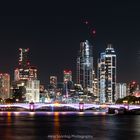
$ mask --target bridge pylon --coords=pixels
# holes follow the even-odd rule
[[[30,111],[34,111],[35,109],[34,101],[33,103],[32,101],[29,105],[29,109]]]

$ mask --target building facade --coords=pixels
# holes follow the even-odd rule
[[[26,86],[25,85],[26,89],[26,95],[25,93],[26,98],[26,101],[29,102],[39,102],[40,101],[39,97],[40,99],[40,84],[39,80],[28,80]]]
[[[100,103],[114,103],[116,99],[116,94],[115,96],[116,90],[116,56],[113,46],[112,48],[112,44],[108,44],[106,49],[105,52],[104,52],[100,54],[100,58],[98,64],[98,73],[99,85],[99,89]]]
[[[0,76],[0,98],[5,99],[9,98],[10,96],[10,75],[6,73],[1,73]]]
[[[125,98],[123,97],[127,96],[127,84],[125,83],[117,83],[116,86],[116,100],[118,99]]]
[[[72,81],[72,71],[70,70],[64,70],[63,73],[63,81],[65,82]]]
[[[22,102],[30,102],[31,100],[37,102],[39,102],[39,97],[40,97],[39,93],[40,93],[39,89],[40,89],[39,85],[40,83],[38,79],[37,78],[37,68],[33,66],[30,65],[28,57],[29,51],[28,47],[27,49],[23,48],[19,48],[19,63],[17,68],[15,69],[14,74],[13,91],[13,99],[14,97],[15,101]]]
[[[93,71],[93,58],[92,47],[87,40],[85,41],[80,43],[80,48],[79,53],[77,59],[77,84],[81,84],[83,88],[92,88],[93,86],[93,73],[92,75]]]

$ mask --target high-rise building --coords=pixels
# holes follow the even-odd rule
[[[116,56],[113,46],[112,48],[112,44],[108,44],[106,49],[105,52],[100,54],[100,58],[98,64],[98,73],[99,85],[99,89],[100,103],[114,103],[116,98],[115,96],[116,88]]]
[[[33,66],[30,65],[28,58],[29,49],[20,48],[19,51],[20,51],[19,56],[19,63],[18,68],[15,69],[14,74],[14,80],[12,90],[13,88],[13,97],[15,100],[16,101],[22,102],[26,101],[30,101],[32,100],[36,102],[39,102],[39,86],[40,82],[41,81],[37,80],[37,68]]]
[[[29,79],[32,80],[30,79],[34,80],[37,80],[37,68],[33,66],[30,66],[29,69]]]
[[[50,76],[50,85],[52,88],[56,88],[57,86],[57,76]]]
[[[6,73],[1,73],[0,76],[0,98],[5,99],[9,98],[10,96],[10,75]]]
[[[29,49],[27,48],[28,49],[20,48],[19,49],[20,53],[18,54],[20,55],[19,60],[19,68],[18,66],[19,73],[18,71],[19,75],[19,78],[23,80],[25,80],[29,78],[29,68],[30,64],[28,58]]]
[[[116,100],[118,99],[125,98],[123,97],[127,96],[127,84],[125,83],[117,83],[116,86]]]
[[[99,94],[98,82],[98,78],[96,77],[95,70],[93,72],[93,95],[97,97],[98,99],[96,99],[96,101],[99,100]]]
[[[92,47],[87,40],[85,41],[80,43],[80,48],[79,53],[77,59],[77,83],[82,85],[83,88],[92,88],[93,86],[93,73],[92,75],[93,69],[93,58]]]
[[[40,84],[39,80],[28,80],[25,87],[26,87],[26,91],[25,98],[26,96],[26,101],[31,102],[39,102],[40,94]]]
[[[19,48],[20,53],[19,54],[20,58],[19,56],[19,64],[18,68],[15,69],[14,75],[14,79],[15,81],[24,80],[35,79],[33,80],[37,79],[37,68],[33,66],[30,65],[28,58],[29,48],[25,49],[23,48]]]
[[[63,73],[63,78],[64,82],[72,81],[72,71],[70,70],[64,70]]]
[[[105,98],[106,92],[106,76],[105,75],[106,71],[105,67],[106,69],[105,64],[105,53],[101,53],[100,55],[100,59],[98,61],[98,73],[99,87],[99,102],[101,103],[105,103],[106,101],[106,96]]]

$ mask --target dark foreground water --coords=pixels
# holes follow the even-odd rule
[[[0,140],[44,140],[48,139],[53,140],[63,140],[67,139],[80,140],[90,140],[88,139],[95,140],[140,140],[140,115],[134,115],[136,116],[131,115],[113,116],[106,115],[102,114],[103,115],[96,114],[98,115],[87,113],[76,113],[72,112],[70,113],[63,112],[47,113],[21,112],[23,113],[15,112],[16,113],[6,112],[4,113],[0,112]]]

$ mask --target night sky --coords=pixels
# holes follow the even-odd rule
[[[112,43],[115,49],[117,56],[117,82],[128,82],[134,80],[140,82],[140,4],[137,2],[120,2],[118,1],[114,2],[108,1],[106,2],[90,0],[92,1],[75,2],[71,3],[67,2],[62,2],[27,4],[23,3],[18,6],[17,5],[13,7],[9,5],[7,8],[8,10],[4,9],[4,14],[0,16],[0,47],[1,51],[0,56],[0,72],[6,72],[11,74],[11,78],[13,79],[14,68],[18,67],[18,48],[30,48],[30,52],[29,56],[31,65],[37,66],[39,75],[39,79],[41,80],[41,83],[47,85],[49,81],[49,76],[54,75],[58,76],[58,81],[62,81],[63,73],[63,69],[71,69],[73,73],[73,77],[75,82],[76,72],[76,59],[79,48],[80,41],[88,39],[93,46],[94,62],[94,67],[97,68],[97,59],[101,52],[105,51],[107,43]],[[96,30],[96,35],[92,34],[92,30]],[[86,26],[85,21],[89,21]]]

